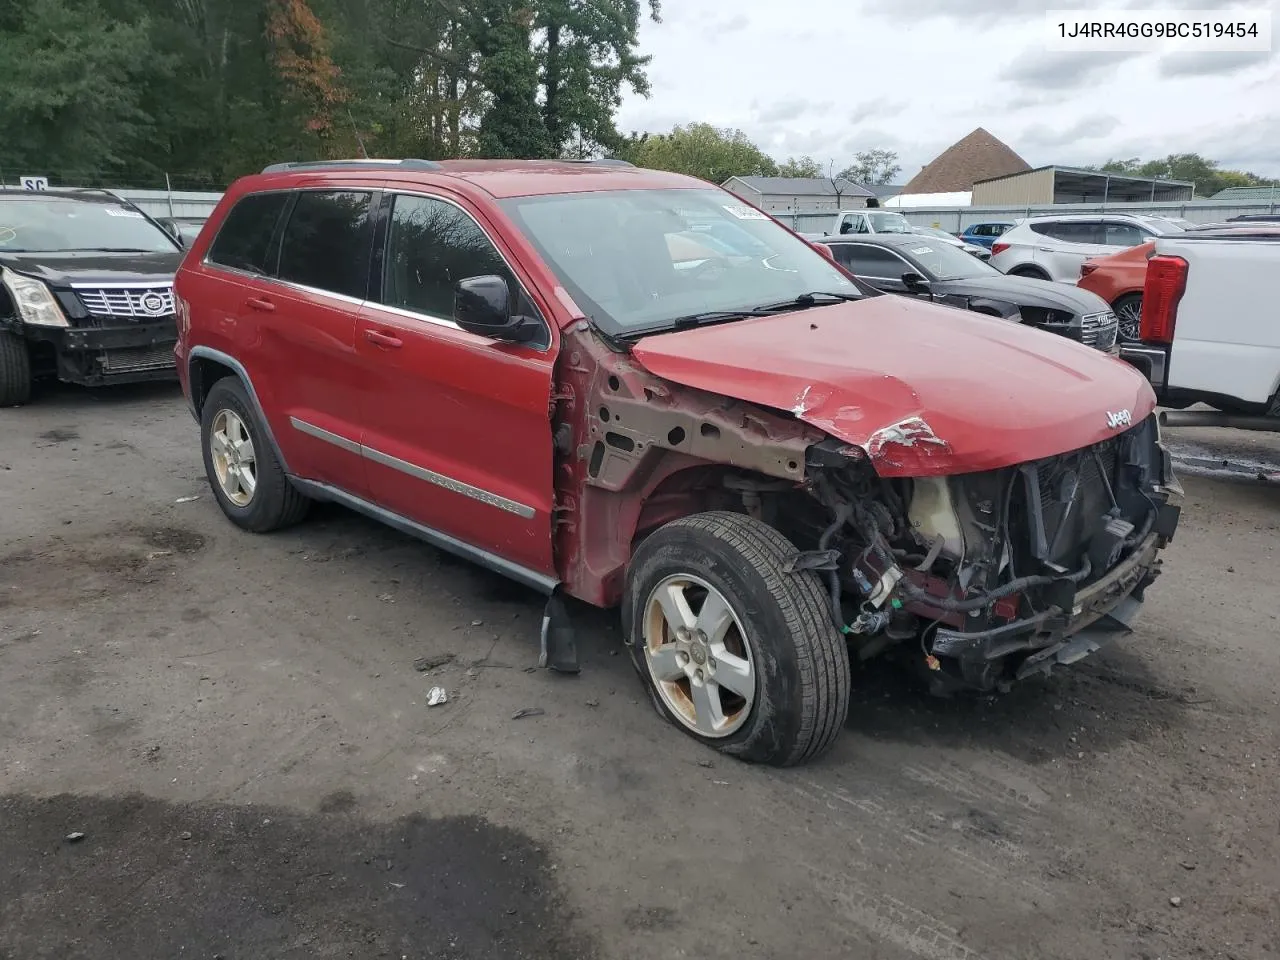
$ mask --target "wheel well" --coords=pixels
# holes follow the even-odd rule
[[[235,377],[236,373],[232,368],[215,360],[198,356],[190,362],[189,369],[191,398],[197,414],[201,412],[204,402],[215,383],[228,376]]]
[[[1008,271],[1007,274],[1013,276],[1021,276],[1045,280],[1050,279],[1046,273],[1041,268],[1024,265],[1020,265]]]

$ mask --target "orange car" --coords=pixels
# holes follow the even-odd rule
[[[1115,254],[1089,259],[1082,264],[1078,286],[1099,296],[1111,305],[1118,321],[1118,338],[1122,340],[1138,340],[1143,290],[1148,259],[1153,255],[1155,242],[1148,242]]]

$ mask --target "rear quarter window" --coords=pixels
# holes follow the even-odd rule
[[[361,300],[366,297],[371,249],[373,194],[368,191],[300,191],[283,236],[278,274],[279,279]]]
[[[1030,225],[1031,229],[1037,233],[1064,242],[1087,244],[1100,244],[1104,242],[1104,233],[1100,223],[1084,221],[1049,221]]]
[[[249,194],[237,201],[219,229],[210,247],[207,258],[210,263],[252,273],[269,275],[275,271],[271,255],[271,242],[278,222],[289,196],[286,192]]]

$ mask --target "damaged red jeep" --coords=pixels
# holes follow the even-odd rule
[[[935,691],[991,691],[1082,657],[1131,623],[1177,524],[1181,493],[1159,436],[1151,388],[1135,369],[1082,345],[1013,323],[866,290],[797,235],[725,191],[686,177],[600,162],[353,161],[276,165],[231,187],[178,272],[178,369],[199,428],[207,473],[220,507],[237,526],[262,533],[302,520],[310,500],[336,501],[547,593],[542,662],[563,672],[578,669],[565,597],[621,609],[626,644],[659,712],[703,743],[751,761],[794,765],[830,747],[845,721],[853,666],[875,655],[898,655],[917,667]]]

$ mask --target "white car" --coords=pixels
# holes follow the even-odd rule
[[[1192,225],[1186,220],[1124,214],[1095,214],[1045,216],[1023,219],[993,243],[990,264],[1008,275],[1074,283],[1079,279],[1081,265],[1089,258],[1115,253],[1142,244],[1155,237],[1181,233]]]

